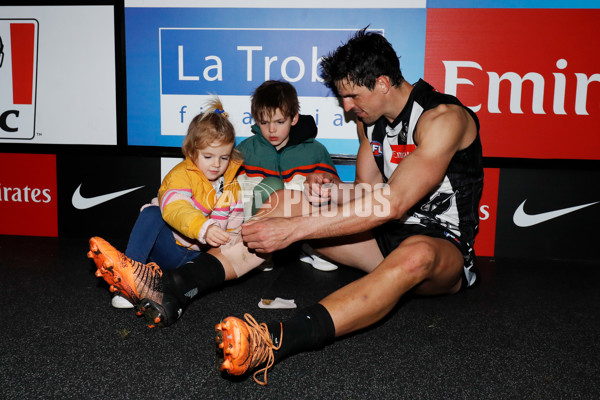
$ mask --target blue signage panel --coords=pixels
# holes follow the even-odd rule
[[[354,154],[358,146],[354,123],[320,80],[320,59],[343,43],[357,30],[368,27],[384,34],[396,49],[405,78],[412,83],[422,77],[424,69],[426,10],[422,8],[360,9],[312,9],[160,8],[126,7],[125,14],[127,78],[128,140],[129,145],[162,146],[180,147],[189,120],[198,113],[211,95],[219,95],[230,115],[240,139],[250,135],[250,95],[266,79],[285,79],[296,87],[300,99],[301,113],[313,115],[318,122],[319,138],[333,154]]]
[[[310,29],[196,29],[165,28],[160,30],[160,43],[162,94],[204,94],[208,92],[223,95],[233,95],[248,94],[264,81],[270,79],[282,79],[293,83],[300,96],[328,96],[328,91],[319,78],[319,58],[345,40],[356,30]]]

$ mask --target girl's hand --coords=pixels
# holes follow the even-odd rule
[[[230,235],[219,226],[217,225],[211,225],[206,232],[205,239],[206,243],[213,247],[219,247],[226,244],[230,239]]]

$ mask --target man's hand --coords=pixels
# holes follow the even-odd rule
[[[292,236],[292,234],[296,228],[293,218],[278,217],[272,218],[260,218],[252,220],[242,225],[242,238],[248,248],[260,253],[271,253],[277,250],[283,249],[287,247],[295,241]]]
[[[205,239],[206,243],[213,247],[219,247],[226,244],[230,239],[230,235],[226,232],[218,225],[211,225],[207,230],[205,235]]]
[[[334,185],[338,180],[332,173],[312,173],[307,175],[304,185],[304,193],[306,198],[311,204],[318,205],[327,204],[331,199],[332,189]]]

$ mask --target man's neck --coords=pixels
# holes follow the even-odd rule
[[[399,87],[391,87],[388,93],[388,99],[386,111],[383,115],[391,124],[404,108],[406,105],[411,92],[412,92],[414,86],[410,84],[404,80]]]

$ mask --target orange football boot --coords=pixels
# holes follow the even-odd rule
[[[266,324],[264,323],[259,324],[250,314],[244,314],[245,322],[235,317],[227,317],[220,323],[216,325],[217,336],[216,340],[219,348],[223,350],[223,361],[219,369],[231,375],[242,375],[264,364],[262,368],[253,373],[253,377],[256,382],[261,385],[267,385],[267,371],[274,365],[274,355],[273,351],[280,349],[283,336],[283,330],[282,328],[278,346],[274,345]],[[256,376],[263,372],[263,380],[261,381]]]
[[[145,264],[130,259],[103,239],[99,237],[94,237],[89,240],[90,250],[87,254],[88,258],[93,258],[97,268],[95,275],[104,279],[110,286],[110,292],[119,292],[136,306],[138,316],[144,315],[150,328],[157,326],[163,327],[172,324],[181,316],[183,309],[175,297],[166,295],[164,291],[163,273],[158,265],[154,263]]]

